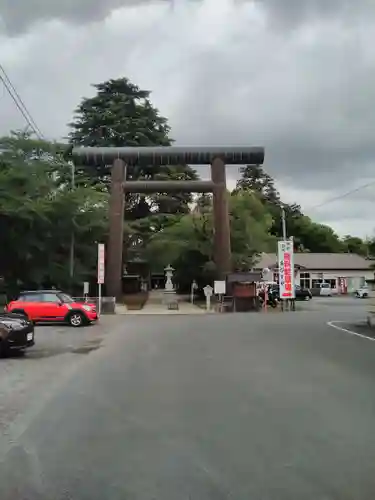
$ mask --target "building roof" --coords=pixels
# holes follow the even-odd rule
[[[370,260],[356,254],[344,253],[294,253],[294,262],[295,266],[312,270],[369,270],[375,264],[375,260]],[[255,267],[259,269],[269,268],[277,266],[277,257],[276,253],[263,253]]]

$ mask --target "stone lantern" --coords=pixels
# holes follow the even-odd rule
[[[166,278],[165,286],[165,290],[166,292],[170,292],[174,291],[173,281],[172,283],[172,281],[173,273],[175,269],[169,265],[164,269]]]
[[[165,302],[169,310],[170,309],[178,309],[178,303],[175,289],[172,281],[173,273],[175,269],[169,265],[164,269],[166,278],[164,293]]]

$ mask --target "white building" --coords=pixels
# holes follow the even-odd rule
[[[337,289],[339,293],[351,293],[366,283],[373,283],[375,276],[374,272],[375,261],[367,259],[359,255],[346,253],[294,253],[295,279],[295,283],[300,285],[301,287],[312,288],[316,287],[318,283],[325,282],[329,282],[332,288]],[[257,270],[267,268],[274,271],[274,281],[278,281],[277,254],[262,254],[256,266]]]

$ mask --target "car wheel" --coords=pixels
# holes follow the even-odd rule
[[[310,296],[306,295],[308,296],[305,296],[305,301],[309,301],[310,300]]]
[[[68,319],[69,324],[73,327],[79,327],[83,326],[85,322],[85,318],[83,314],[79,312],[74,312],[72,313],[71,313]]]

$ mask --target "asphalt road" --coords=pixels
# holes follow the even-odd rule
[[[0,404],[4,409],[28,389],[31,395],[18,404],[11,422],[0,437],[0,499],[77,500],[186,500],[256,499],[270,500],[373,500],[375,490],[375,435],[373,431],[375,412],[375,343],[330,327],[328,321],[362,322],[364,310],[363,302],[338,302],[324,300],[303,304],[297,313],[243,314],[232,315],[106,318],[101,325],[83,330],[40,330],[38,346],[26,359],[0,360]],[[11,380],[24,369],[25,380],[10,390]]]

